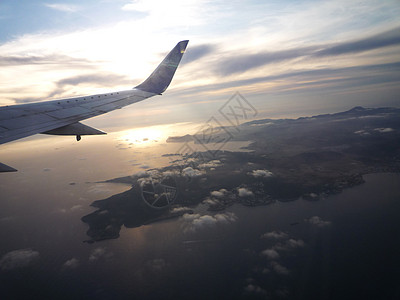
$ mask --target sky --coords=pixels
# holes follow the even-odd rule
[[[134,126],[193,121],[205,121],[219,109],[235,92],[240,92],[257,110],[259,118],[295,117],[346,110],[358,105],[369,107],[400,105],[400,4],[399,0],[331,1],[299,0],[295,1],[164,1],[160,0],[136,1],[123,0],[83,1],[14,1],[2,0],[0,6],[0,105],[10,105],[99,93],[104,91],[129,89],[138,84],[148,76],[172,47],[180,40],[189,39],[189,46],[171,85],[162,97],[155,97],[115,113],[88,121],[107,130],[126,129],[127,122]]]

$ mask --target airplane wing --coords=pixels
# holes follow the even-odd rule
[[[82,135],[106,134],[99,130],[80,123],[79,121],[103,114],[143,100],[156,95],[161,95],[168,87],[173,77],[189,41],[185,40],[179,42],[169,53],[148,78],[141,84],[130,90],[72,98],[25,104],[0,107],[0,144],[5,143],[39,133],[58,135],[74,135],[79,141]],[[4,172],[17,171],[11,167],[0,163],[0,172]]]

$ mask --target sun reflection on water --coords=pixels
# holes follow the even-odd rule
[[[133,146],[145,147],[156,146],[154,145],[165,143],[169,136],[180,135],[189,133],[194,133],[194,128],[199,125],[190,123],[175,123],[173,124],[168,124],[152,126],[148,127],[134,128],[128,130],[122,131],[118,133],[118,140],[122,143],[126,145]]]
[[[163,140],[164,136],[164,132],[160,129],[158,129],[149,127],[147,128],[142,128],[130,130],[123,132],[121,138],[119,138],[129,144],[141,145],[145,146],[149,146]]]

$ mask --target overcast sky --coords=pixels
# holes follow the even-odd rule
[[[128,111],[138,116],[149,108],[159,120],[175,111],[173,122],[196,112],[200,119],[209,116],[221,106],[237,90],[256,107],[262,117],[336,111],[357,105],[372,106],[399,106],[400,80],[400,6],[399,0],[331,1],[299,0],[295,1],[236,1],[160,0],[138,1],[121,0],[85,1],[17,1],[1,0],[0,8],[0,105],[7,105],[131,88],[146,78],[170,49],[180,40],[190,39],[187,52],[169,89],[163,96]]]

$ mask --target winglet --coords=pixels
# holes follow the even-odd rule
[[[157,94],[162,94],[166,90],[170,83],[180,62],[189,41],[185,40],[179,42],[170,52],[148,78],[144,82],[137,86],[135,88],[140,90]]]
[[[0,163],[0,172],[16,172],[17,170],[11,167],[4,164]]]

